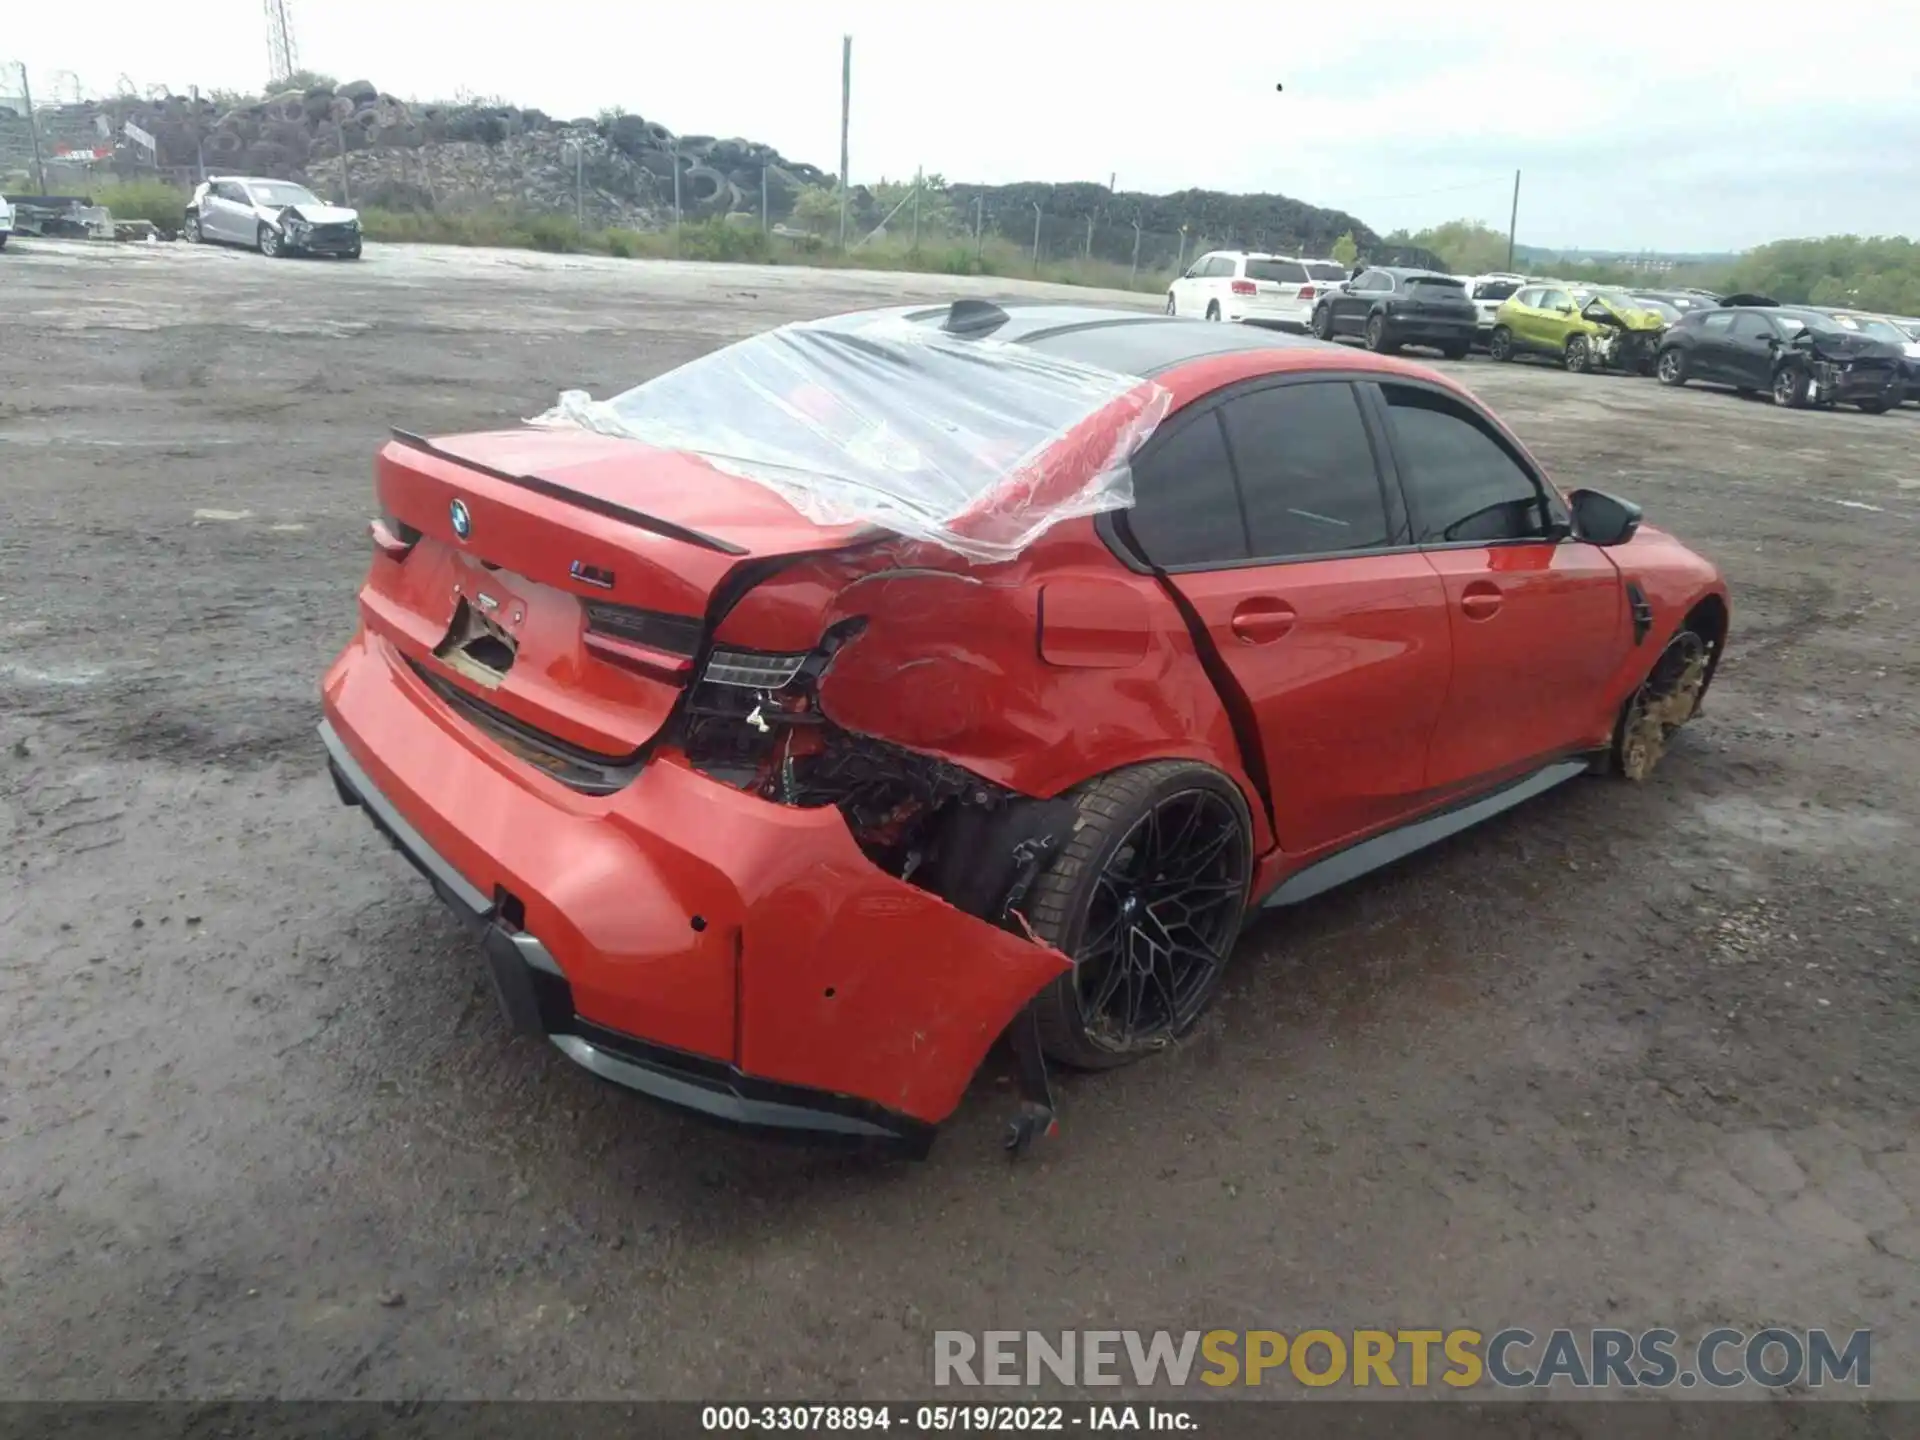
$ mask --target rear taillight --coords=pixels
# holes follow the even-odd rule
[[[1315,298],[1317,292],[1315,288],[1311,283],[1300,287],[1297,293],[1297,299],[1306,300]]]
[[[711,683],[750,689],[777,690],[788,684],[810,657],[809,653],[791,654],[768,654],[739,651],[715,650],[710,657],[702,678]]]
[[[1230,287],[1232,294],[1239,296],[1254,296],[1257,292],[1257,285],[1253,280],[1237,279],[1232,281]]]
[[[703,638],[703,622],[699,619],[604,602],[582,601],[587,624],[582,638],[588,650],[614,663],[672,677],[683,677],[693,670],[693,657]]]
[[[421,532],[392,516],[383,514],[368,523],[374,547],[382,554],[397,561],[405,559],[421,538]]]

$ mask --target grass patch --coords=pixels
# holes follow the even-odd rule
[[[190,190],[155,180],[135,180],[119,181],[103,180],[89,186],[88,190],[95,202],[108,208],[117,220],[146,219],[170,235],[179,232]]]

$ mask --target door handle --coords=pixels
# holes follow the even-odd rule
[[[1477,581],[1467,587],[1461,598],[1461,609],[1466,617],[1473,620],[1484,620],[1492,618],[1501,608],[1502,597],[1498,588],[1489,582]]]
[[[1233,612],[1230,623],[1234,634],[1245,644],[1269,643],[1285,636],[1293,627],[1297,617],[1293,608],[1282,601],[1267,596],[1243,601]]]

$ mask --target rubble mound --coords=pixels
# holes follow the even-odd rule
[[[787,160],[774,147],[738,138],[675,134],[666,126],[631,113],[563,122],[535,109],[496,104],[408,103],[362,79],[344,84],[286,91],[231,107],[172,93],[153,98],[126,96],[73,109],[110,117],[119,149],[133,152],[123,126],[130,120],[153,138],[158,166],[325,182],[343,149],[352,157],[349,172],[374,184],[417,187],[420,192],[500,193],[495,198],[537,200],[556,188],[572,202],[575,164],[588,171],[600,211],[634,213],[671,206],[677,170],[683,214],[699,217],[760,213],[763,190],[775,218],[790,212],[793,197],[806,186],[831,182],[819,167]]]

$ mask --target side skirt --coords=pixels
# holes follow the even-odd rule
[[[1469,828],[1587,771],[1588,761],[1583,759],[1557,761],[1491,792],[1343,849],[1291,875],[1262,901],[1262,908],[1277,908],[1295,904],[1343,884]]]

